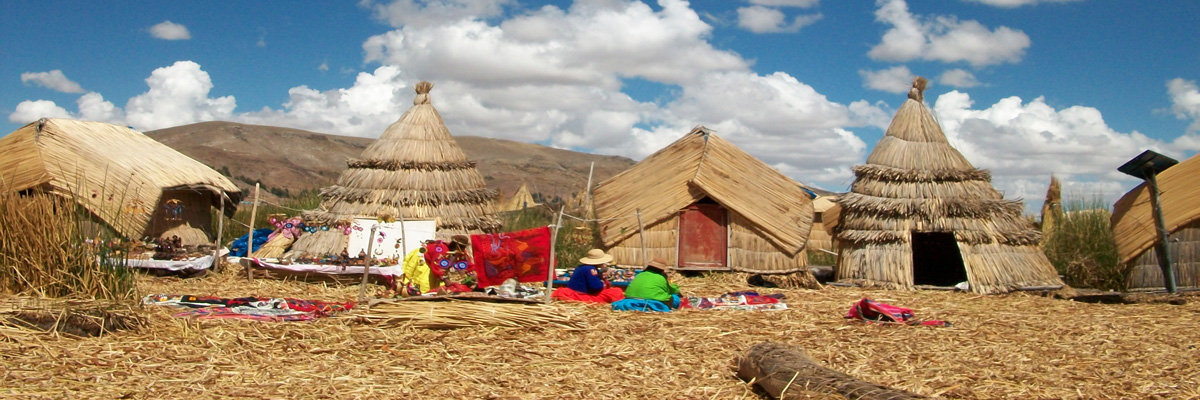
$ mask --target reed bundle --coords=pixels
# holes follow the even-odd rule
[[[1122,263],[1129,263],[1149,250],[1158,241],[1148,186],[1144,182],[1124,195],[1114,204],[1111,225]],[[1159,201],[1166,230],[1171,233],[1200,220],[1200,178],[1200,154],[1167,169],[1156,175],[1157,184],[1160,192]]]
[[[422,301],[408,301],[386,302],[373,305],[368,313],[354,316],[358,321],[385,326],[407,326],[424,329],[454,329],[470,327],[547,328],[583,329],[586,325],[573,317],[568,309],[540,304],[534,305],[455,300],[446,302]]]

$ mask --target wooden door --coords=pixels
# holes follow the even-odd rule
[[[695,203],[685,208],[679,218],[679,238],[678,242],[679,264],[679,269],[705,270],[728,269],[727,262],[727,211],[718,204]]]

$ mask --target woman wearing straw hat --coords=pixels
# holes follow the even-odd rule
[[[627,298],[657,301],[662,303],[670,308],[679,308],[681,301],[679,285],[671,283],[668,278],[665,270],[667,266],[664,260],[656,258],[650,261],[644,270],[636,275],[629,284],[624,293]]]
[[[601,269],[614,258],[600,249],[590,249],[580,261],[581,264],[573,271],[566,287],[562,287],[552,292],[552,297],[563,300],[570,300],[594,303],[610,303],[620,300],[624,297],[623,292],[620,288],[612,287],[602,278],[603,274]]]

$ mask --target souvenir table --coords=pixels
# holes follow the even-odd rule
[[[205,255],[207,256],[189,258],[184,260],[167,260],[145,259],[133,258],[121,260],[117,259],[111,261],[118,263],[124,262],[125,267],[174,272],[195,272],[208,269],[213,265],[213,255]]]

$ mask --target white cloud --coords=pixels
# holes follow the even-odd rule
[[[148,29],[152,37],[165,40],[186,40],[191,39],[191,35],[186,26],[172,22],[167,20],[153,26]]]
[[[293,87],[288,92],[288,99],[281,110],[265,109],[238,115],[232,118],[240,122],[290,127],[340,135],[377,137],[411,105],[414,94],[411,90],[404,91],[406,79],[396,66],[385,66],[377,68],[373,73],[362,72],[358,74],[352,87],[344,89],[335,89],[322,92],[305,86]]]
[[[991,6],[1006,8],[1014,8],[1026,5],[1036,5],[1040,3],[1064,3],[1077,1],[1081,0],[966,0],[970,2],[975,2]]]
[[[208,97],[213,85],[207,72],[203,71],[198,63],[190,61],[177,61],[171,66],[155,69],[146,80],[149,90],[130,99],[125,106],[125,111],[128,122],[138,130],[150,130],[197,122],[229,119],[237,103],[233,96],[214,98]]]
[[[1176,78],[1167,82],[1168,93],[1172,102],[1172,110],[1176,117],[1183,119],[1189,119],[1192,121],[1188,128],[1188,133],[1194,133],[1200,130],[1200,91],[1195,81],[1185,80],[1181,78]]]
[[[790,7],[809,8],[814,7],[819,4],[819,0],[749,0],[749,3],[756,5],[774,7]]]
[[[876,60],[903,62],[914,60],[938,61],[947,63],[965,62],[977,67],[1005,63],[1015,63],[1020,61],[1031,42],[1024,32],[1006,27],[1001,27],[991,30],[974,20],[960,21],[953,16],[935,16],[922,21],[910,13],[904,0],[877,0],[876,20],[892,26],[867,55]]]
[[[940,84],[961,88],[969,88],[979,86],[980,84],[974,75],[970,72],[963,69],[951,69],[942,73],[938,80]]]
[[[859,74],[863,77],[864,83],[864,87],[871,89],[883,91],[891,93],[907,93],[912,86],[914,75],[906,66],[897,66],[888,69],[871,71],[872,70],[858,70]]]
[[[317,68],[319,71],[324,72],[328,71],[330,69],[327,62],[323,61]]]
[[[1117,166],[1149,147],[1168,153],[1177,154],[1187,142],[1164,143],[1135,131],[1126,133],[1117,132],[1106,124],[1100,111],[1092,107],[1073,106],[1055,110],[1040,97],[1026,103],[1016,96],[1005,98],[984,109],[974,109],[970,95],[957,91],[952,91],[938,97],[933,108],[950,142],[977,167],[992,170],[994,185],[1008,197],[1024,197],[1027,201],[1041,198],[1051,174],[1091,191],[1088,196],[1102,198],[1110,204],[1137,181],[1116,171]]]
[[[47,100],[27,100],[19,103],[8,117],[9,122],[21,124],[26,124],[37,120],[41,118],[70,118],[71,116],[67,110],[58,106],[55,102]]]
[[[738,8],[738,26],[755,33],[770,33],[797,32],[804,27],[812,24],[822,18],[821,14],[798,15],[788,24],[785,14],[781,10],[756,5],[756,6]]]
[[[472,19],[496,17],[501,15],[505,6],[515,4],[517,0],[395,0],[383,5],[372,0],[361,0],[360,6],[371,9],[377,18],[387,22],[394,27],[409,26],[430,26],[459,21],[465,19]]]
[[[32,83],[36,85],[48,88],[59,92],[68,93],[81,93],[85,90],[77,83],[68,79],[62,71],[56,69],[46,72],[25,72],[21,74],[21,82],[27,84]]]
[[[81,96],[77,101],[77,105],[79,112],[77,118],[82,120],[107,122],[118,125],[125,125],[125,120],[123,111],[112,103],[105,100],[101,94],[94,92],[90,92]]]

